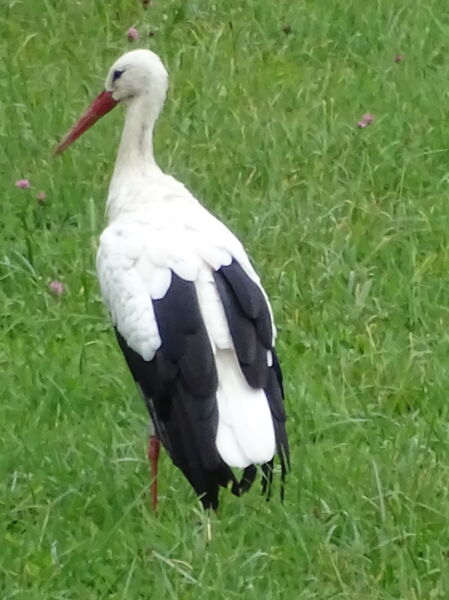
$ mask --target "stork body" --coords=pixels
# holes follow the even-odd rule
[[[103,114],[121,100],[127,105],[125,125],[107,201],[108,225],[101,236],[97,259],[97,270],[104,301],[110,313],[120,347],[145,400],[155,431],[150,446],[155,481],[159,439],[200,497],[205,507],[217,507],[219,486],[230,487],[237,496],[250,486],[256,474],[256,465],[261,464],[267,479],[271,481],[273,457],[279,453],[283,479],[288,465],[288,452],[281,372],[274,349],[275,331],[268,299],[241,243],[224,225],[207,211],[180,182],[162,172],[155,162],[152,147],[153,127],[164,102],[167,85],[167,74],[159,58],[147,50],[136,50],[121,57],[112,67],[106,81],[106,88],[58,147],[59,153]],[[231,470],[235,467],[244,469],[240,482]]]

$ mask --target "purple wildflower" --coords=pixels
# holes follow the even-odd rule
[[[140,38],[138,30],[134,27],[132,27],[128,29],[127,33],[128,41],[131,42],[136,41]]]
[[[367,113],[362,116],[362,120],[368,125],[373,123],[375,119],[374,115],[370,114],[371,113]]]
[[[21,179],[16,181],[15,185],[17,188],[26,189],[30,188],[30,184],[29,180],[25,179]]]
[[[369,125],[373,123],[375,119],[374,115],[370,113],[367,113],[362,116],[362,118],[357,122],[357,126],[360,128],[364,128]]]
[[[62,282],[57,280],[56,280],[49,282],[49,288],[52,293],[58,296],[64,295],[65,291],[65,290],[64,286]]]

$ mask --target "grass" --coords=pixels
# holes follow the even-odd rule
[[[0,21],[0,169],[2,200],[0,247],[1,304],[0,475],[0,597],[5,600],[125,599],[164,598],[187,600],[275,598],[302,600],[446,600],[449,588],[449,450],[448,441],[449,337],[448,80],[449,21],[446,2],[334,1],[220,3],[210,0],[156,2],[145,11],[138,0],[60,2],[56,0],[3,0]],[[279,328],[279,351],[285,371],[293,465],[286,501],[263,502],[256,489],[239,501],[224,492],[220,512],[212,517],[213,542],[206,544],[205,519],[191,490],[164,455],[162,462],[160,515],[156,518],[147,507],[146,413],[118,351],[100,299],[94,271],[95,244],[104,222],[104,204],[122,120],[120,110],[110,115],[57,161],[50,158],[52,147],[100,87],[110,63],[127,48],[126,29],[136,24],[142,35],[139,45],[157,50],[169,68],[172,82],[167,105],[157,130],[156,150],[161,166],[179,178],[245,241],[271,296]],[[63,280],[67,293],[54,298],[47,286],[54,279]],[[372,112],[377,120],[364,130],[355,125],[364,112]],[[29,190],[16,189],[14,182],[24,176],[32,182]],[[39,189],[47,193],[45,206],[35,201]],[[402,63],[393,62],[398,52],[406,54]]]

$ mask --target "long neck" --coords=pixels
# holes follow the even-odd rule
[[[150,101],[148,95],[142,95],[132,98],[128,103],[124,127],[112,178],[110,183],[107,206],[107,212],[110,219],[125,211],[133,210],[145,200],[142,196],[142,180],[146,181],[153,175],[162,173],[154,160],[153,149],[153,129],[161,108],[158,104]]]
[[[124,169],[140,170],[145,167],[150,168],[155,165],[153,150],[153,129],[160,110],[160,107],[151,104],[148,95],[142,94],[131,99],[128,104],[123,132],[119,148],[115,166],[114,175],[120,172]]]

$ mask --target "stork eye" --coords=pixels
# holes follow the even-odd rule
[[[124,71],[125,70],[115,70],[113,74],[112,81],[113,82],[114,82],[120,78]]]

